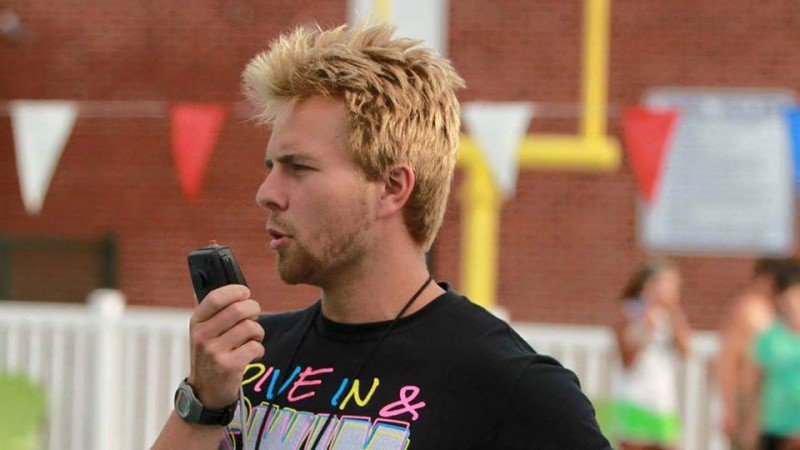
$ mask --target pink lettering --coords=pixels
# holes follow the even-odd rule
[[[382,417],[392,417],[407,413],[411,413],[411,419],[415,421],[418,419],[419,415],[416,411],[425,407],[426,403],[422,401],[413,404],[411,403],[418,395],[420,391],[419,387],[415,386],[405,386],[400,389],[400,399],[397,401],[389,404],[380,410],[379,415]]]
[[[333,368],[326,368],[314,370],[311,370],[311,367],[307,367],[300,375],[298,379],[293,384],[287,396],[287,400],[290,402],[295,402],[315,395],[314,391],[304,393],[296,396],[296,391],[301,388],[308,386],[313,386],[321,384],[323,382],[318,379],[310,379],[311,377],[322,374],[333,372]]]
[[[255,392],[261,392],[261,390],[262,386],[266,379],[270,378],[269,377],[272,373],[274,369],[273,367],[270,367],[261,378],[255,386],[254,389]]]

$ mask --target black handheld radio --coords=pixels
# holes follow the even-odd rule
[[[212,240],[209,246],[191,252],[188,257],[190,276],[197,299],[200,303],[210,292],[220,287],[231,284],[247,285],[245,278],[234,257],[230,248],[226,246],[221,246]]]

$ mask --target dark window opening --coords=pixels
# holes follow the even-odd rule
[[[116,288],[116,243],[114,237],[109,235],[98,238],[74,238],[28,237],[0,235],[0,300],[23,300],[53,302],[84,302],[88,293],[97,288]]]

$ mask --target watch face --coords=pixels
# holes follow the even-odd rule
[[[182,389],[178,391],[176,396],[175,405],[177,412],[180,416],[184,418],[188,416],[191,408],[191,398],[186,392]]]

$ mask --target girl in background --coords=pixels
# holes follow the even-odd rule
[[[622,360],[622,370],[615,379],[613,409],[613,434],[621,450],[656,449],[675,449],[680,441],[681,427],[678,406],[677,377],[678,357],[685,357],[688,352],[691,330],[680,303],[681,277],[676,267],[669,262],[661,261],[646,265],[633,274],[621,295],[615,330],[619,352]]]
[[[760,393],[761,402],[751,407],[752,415],[751,422],[760,423],[761,435],[760,448],[766,450],[787,450],[800,449],[800,266],[795,262],[788,264],[776,278],[777,296],[776,310],[778,319],[765,331],[756,338],[754,349],[754,358],[760,368],[760,386],[755,386]]]

